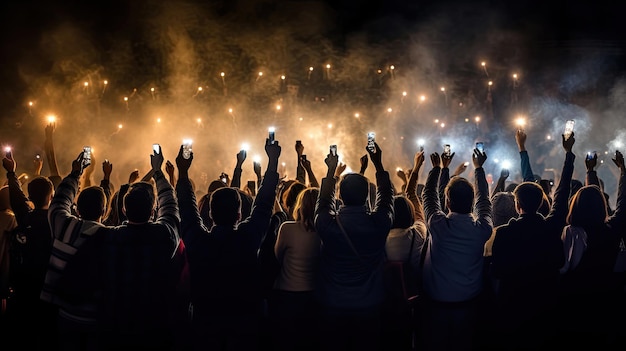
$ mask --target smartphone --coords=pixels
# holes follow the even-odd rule
[[[91,163],[91,147],[89,146],[84,146],[83,149],[83,165],[87,166],[88,165]]]
[[[153,149],[154,153],[159,154],[161,153],[161,148],[159,144],[153,144]]]
[[[424,151],[424,147],[425,146],[421,145],[419,147],[420,152],[423,152]]]
[[[333,156],[337,156],[337,145],[330,145],[330,154]]]
[[[188,139],[184,139],[186,140],[183,140],[183,148],[182,155],[184,159],[189,159],[191,155],[192,149],[192,140]]]
[[[476,142],[476,149],[482,153],[484,152],[484,143],[482,142]]]
[[[564,136],[566,140],[569,139],[569,138],[573,132],[573,130],[575,122],[574,120],[567,120],[565,125]]]
[[[301,145],[301,143],[302,145],[301,140],[296,140],[296,145]]]
[[[368,132],[367,137],[367,147],[369,151],[373,153],[376,151],[375,144],[375,132]]]
[[[275,138],[275,129],[274,127],[270,127],[269,126],[268,131],[269,136],[268,134],[270,144],[274,144]]]
[[[443,154],[446,156],[450,156],[451,154],[451,148],[450,144],[446,144],[445,143],[444,148]]]
[[[596,155],[597,154],[596,151],[592,151],[594,152],[588,152],[586,158],[588,160],[589,160],[593,159]]]
[[[253,197],[256,193],[256,182],[252,180],[248,180],[250,181],[247,181],[247,187],[252,195]]]
[[[307,158],[306,154],[302,154],[301,157],[302,161],[306,161],[307,159]]]

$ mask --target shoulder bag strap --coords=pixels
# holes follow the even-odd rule
[[[352,250],[362,263],[364,261],[354,246],[343,226],[338,216],[335,217],[340,229],[344,236],[346,240],[350,246]]]

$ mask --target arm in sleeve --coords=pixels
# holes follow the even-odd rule
[[[492,192],[491,197],[492,199],[497,193],[502,192],[505,190],[505,184],[506,178],[502,177],[499,177],[497,183]]]
[[[284,253],[287,247],[286,243],[287,239],[286,238],[288,235],[285,234],[286,230],[285,229],[284,222],[283,222],[280,227],[277,236],[276,241],[274,245],[274,250],[275,256],[278,262],[282,264]]]
[[[393,199],[393,190],[388,171],[377,171],[376,174],[377,191],[376,202],[373,213],[379,225],[391,227],[394,218]]]
[[[440,210],[446,212],[448,211],[444,211],[445,197],[445,189],[450,179],[449,172],[449,168],[445,167],[447,168],[441,168],[441,172],[439,176],[438,185],[438,193],[440,206]]]
[[[523,178],[523,181],[528,181],[532,182],[536,179],[534,179],[534,175],[531,167],[529,157],[527,151],[520,151],[520,156],[521,170]]]
[[[306,171],[300,160],[300,156],[298,156],[298,158],[296,161],[297,168],[296,171],[296,180],[301,183],[303,184],[307,184],[306,181]]]
[[[625,194],[624,187],[626,187],[625,176],[626,178],[626,172],[620,170],[620,174],[618,184],[618,192],[616,202],[616,208],[614,212],[608,220],[608,224],[613,228],[623,228],[626,221],[626,214],[624,213],[625,199],[626,195]],[[621,232],[623,236],[624,240],[626,240],[626,232],[622,229]]]
[[[209,229],[204,224],[200,215],[192,185],[188,177],[178,177],[176,188],[176,193],[178,200],[178,205],[180,210],[181,222],[181,236],[187,247],[193,246],[197,233],[208,233]]]
[[[156,223],[164,225],[167,229],[172,239],[176,245],[178,245],[180,228],[180,216],[178,206],[177,199],[174,193],[174,190],[170,183],[166,178],[162,171],[159,170],[154,172],[153,176],[156,183],[158,204],[158,210]]]
[[[418,173],[420,173],[416,171],[412,171],[407,184],[406,190],[407,197],[414,207],[414,214],[415,222],[420,222],[424,223],[424,214],[423,205],[420,197],[417,193]]]
[[[65,242],[67,242],[60,237],[64,234],[64,228],[66,228],[68,219],[77,218],[72,215],[71,208],[78,190],[78,184],[79,178],[77,174],[71,174],[64,178],[57,188],[48,210],[48,220],[54,237]]]
[[[242,168],[240,167],[235,167],[233,171],[233,176],[231,182],[230,187],[237,188],[239,189],[241,186],[241,182]]]
[[[259,246],[263,238],[269,227],[270,219],[272,215],[274,202],[279,175],[276,171],[271,171],[268,169],[265,173],[263,180],[256,196],[253,202],[250,215],[237,226],[240,228],[253,228],[253,233],[258,233],[258,237],[256,238],[256,242]]]
[[[574,166],[575,155],[567,151],[561,176],[555,192],[555,194],[550,211],[547,217],[551,221],[555,221],[556,225],[560,227],[564,227],[568,209],[568,202]]]
[[[440,167],[434,167],[429,172],[425,186],[423,190],[424,210],[425,217],[427,224],[433,215],[441,211],[441,205],[438,192],[438,180],[440,175],[441,169]]]
[[[28,215],[32,209],[30,202],[23,192],[21,186],[17,177],[14,172],[8,172],[7,175],[9,190],[10,202],[11,208],[15,215],[18,225],[25,225]]]
[[[336,179],[333,177],[323,177],[315,209],[315,228],[318,233],[325,233],[328,226],[334,222],[334,216],[336,212],[335,201],[335,197]]]
[[[475,168],[475,187],[476,191],[475,200],[476,198],[474,209],[476,217],[480,222],[489,227],[493,227],[491,202],[489,198],[488,191],[488,185],[486,179],[485,172],[483,167]]]
[[[590,170],[592,171],[587,171],[586,175],[585,184],[586,185],[596,185],[600,188],[600,184],[598,176],[596,171]]]

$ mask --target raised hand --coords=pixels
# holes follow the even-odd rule
[[[433,168],[436,167],[441,167],[441,158],[439,154],[435,152],[430,155],[430,157]]]
[[[615,157],[616,158],[612,159],[615,164],[622,172],[626,171],[625,166],[624,158],[623,154],[619,151],[616,151],[615,153]]]
[[[16,168],[16,163],[12,155],[12,151],[7,151],[4,158],[3,158],[2,162],[4,169],[8,172],[15,172]]]
[[[441,164],[442,168],[448,168],[455,154],[454,152],[449,154],[448,154],[444,152],[441,156]]]
[[[128,183],[131,184],[138,180],[139,178],[139,172],[136,168],[135,170],[131,172],[129,176],[129,180]]]
[[[369,159],[367,153],[360,158],[360,174],[364,174],[368,166]]]
[[[110,160],[105,159],[102,164],[102,168],[104,175],[104,179],[110,179],[110,176],[112,172],[112,164],[108,161]]]
[[[382,162],[382,151],[379,146],[376,142],[374,142],[374,146],[375,146],[374,150],[370,150],[367,146],[365,148],[369,155],[369,157],[374,165],[376,169],[376,171],[384,171],[384,170]]]
[[[152,169],[155,172],[161,170],[164,159],[162,148],[158,154],[155,150],[150,156],[150,158]]]
[[[574,144],[575,143],[574,132],[572,132],[570,137],[567,140],[563,134],[562,137],[562,145],[566,152],[571,152]]]
[[[525,151],[525,144],[527,137],[526,133],[523,130],[519,129],[516,131],[515,138],[516,142],[518,146],[519,151]]]
[[[474,153],[472,159],[473,164],[475,168],[479,168],[482,167],[487,158],[487,156],[485,152],[481,152],[480,150],[476,149],[474,149]]]
[[[597,154],[593,153],[595,154],[591,157],[585,157],[585,164],[587,171],[593,171],[597,164]]]

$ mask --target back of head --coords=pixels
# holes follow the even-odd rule
[[[245,190],[239,189],[238,189],[241,200],[241,218],[244,219],[248,217],[251,213],[252,205],[254,200],[252,196],[248,194]]]
[[[306,189],[306,185],[298,181],[294,181],[282,195],[282,201],[285,205],[288,212],[293,212],[293,208],[296,202],[296,200],[300,192]]]
[[[579,180],[575,179],[572,179],[570,183],[571,184],[570,189],[570,193],[569,197],[571,198],[579,189],[583,187],[584,184]]]
[[[471,213],[472,211],[474,200],[474,187],[466,178],[457,176],[452,178],[451,179],[445,189],[445,195],[447,206],[451,212],[464,214]]]
[[[344,176],[341,181],[339,186],[340,190],[340,197],[344,205],[349,206],[361,206],[366,205],[370,191],[370,182],[366,177],[358,173],[349,173]]]
[[[103,189],[98,186],[92,186],[82,190],[79,194],[77,200],[77,211],[80,217],[86,220],[97,221],[103,216],[106,209],[106,196]]]
[[[226,184],[223,182],[219,180],[214,180],[209,184],[208,191],[206,191],[210,194],[214,191],[220,188],[226,187]]]
[[[123,207],[125,215],[130,222],[139,223],[143,223],[149,221],[151,217],[156,204],[155,199],[155,191],[154,186],[150,183],[141,181],[131,184],[123,199]]]
[[[287,179],[289,180],[282,181],[280,185],[279,186],[279,190],[277,196],[277,198],[281,206],[285,211],[287,208],[286,204],[284,202],[285,198],[284,195],[292,184],[297,181],[293,179]]]
[[[33,203],[36,208],[43,208],[49,205],[49,202],[53,193],[54,187],[53,183],[46,177],[38,176],[31,181],[28,185],[28,192],[29,198]]]
[[[516,187],[513,193],[517,202],[517,206],[521,209],[526,213],[537,213],[544,200],[544,192],[542,188],[536,183],[527,181],[520,184]]]
[[[294,206],[294,219],[299,222],[303,223],[306,229],[310,231],[315,231],[314,220],[314,216],[316,203],[319,195],[319,188],[315,187],[308,187],[299,193],[297,197],[296,202]]]
[[[221,225],[234,226],[241,217],[241,198],[237,189],[228,187],[224,187],[218,189],[211,193],[210,202],[210,216],[213,222],[217,225]]]
[[[516,188],[519,184],[517,183],[511,183],[505,187],[504,191],[507,192],[513,193]]]
[[[493,196],[492,201],[493,227],[508,223],[510,219],[517,217],[517,212],[515,208],[515,204],[514,195],[509,192],[498,192]]]
[[[402,195],[395,195],[393,201],[394,215],[394,219],[392,224],[392,228],[408,228],[414,225],[415,221],[414,211],[415,211],[414,205],[412,203],[406,196]]]
[[[570,202],[569,211],[567,217],[567,223],[573,225],[583,227],[596,227],[604,223],[608,217],[607,208],[605,197],[600,188],[595,185],[582,186],[577,193],[575,193]]]

